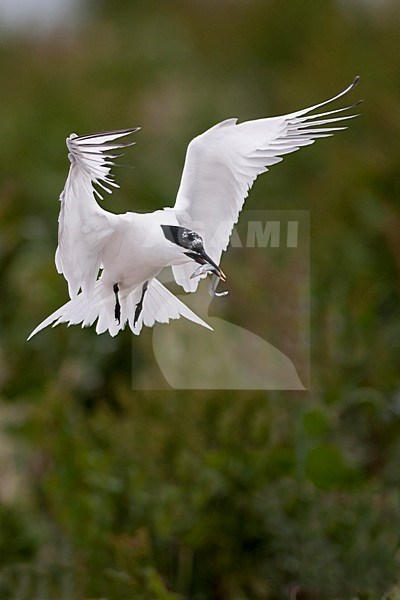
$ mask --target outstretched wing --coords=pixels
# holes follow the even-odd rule
[[[103,248],[113,231],[118,217],[104,210],[96,203],[95,195],[102,198],[97,186],[111,194],[113,187],[119,187],[114,181],[110,172],[115,156],[111,151],[134,144],[136,142],[122,142],[118,139],[137,131],[137,128],[98,134],[79,136],[72,134],[65,140],[69,151],[68,157],[71,163],[65,186],[60,196],[60,207],[58,237],[58,245],[55,258],[57,271],[64,275],[68,283],[69,294],[71,298],[75,297],[81,288],[83,292],[91,294],[101,265]]]
[[[341,97],[354,88],[358,81],[358,76],[352,84],[333,98],[308,108],[287,115],[250,121],[238,124],[236,119],[228,119],[216,125],[191,141],[188,147],[181,181],[174,209],[182,226],[195,230],[202,235],[206,252],[218,265],[223,252],[227,248],[232,231],[250,189],[258,175],[268,171],[268,167],[281,161],[283,155],[296,151],[301,147],[312,144],[317,138],[329,137],[336,131],[347,128],[343,126],[331,126],[358,115],[337,116],[342,112],[352,108],[356,105],[311,115],[312,111]],[[194,291],[198,284],[198,279],[190,279],[194,265],[185,264],[173,267],[174,276],[178,284],[182,285],[186,291]]]

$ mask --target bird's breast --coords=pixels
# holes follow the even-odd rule
[[[181,250],[165,238],[160,225],[155,219],[138,219],[127,224],[116,231],[107,244],[103,254],[104,277],[115,283],[131,287],[154,277],[165,267],[176,263],[182,256]],[[146,215],[138,215],[143,218]]]

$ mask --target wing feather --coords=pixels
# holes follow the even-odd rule
[[[338,99],[354,88],[358,81],[358,76],[351,85],[332,98],[310,107],[282,116],[260,119],[237,124],[237,119],[228,119],[216,125],[191,141],[187,150],[184,167],[174,209],[181,225],[195,230],[202,235],[206,252],[218,265],[222,252],[227,248],[232,231],[249,191],[258,175],[268,171],[269,167],[282,161],[282,157],[312,143],[317,139],[331,136],[336,132],[347,128],[342,122],[358,115],[331,116],[354,108],[358,103],[346,107],[313,114],[309,113]],[[193,269],[190,264],[173,267],[174,276],[178,284],[182,285],[186,291],[194,291],[198,284],[198,279],[189,279]]]
[[[135,132],[139,128],[134,128],[104,133],[79,136],[72,134],[66,140],[71,165],[65,186],[60,196],[60,204],[58,243],[55,259],[58,272],[63,274],[68,283],[69,294],[72,299],[77,295],[80,289],[88,295],[92,294],[102,261],[102,255],[105,244],[114,231],[118,217],[101,208],[94,197],[103,198],[98,188],[112,194],[112,188],[119,187],[113,179],[110,171],[116,156],[112,151],[133,145],[135,142],[120,141],[121,138]]]

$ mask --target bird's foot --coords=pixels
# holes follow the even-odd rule
[[[148,287],[148,281],[146,281],[142,288],[142,292],[141,297],[135,308],[134,323],[134,327],[135,327],[141,313],[143,309],[143,303],[144,297]]]
[[[114,313],[115,319],[120,325],[121,311],[121,306],[119,300],[119,289],[118,284],[114,284],[113,289],[115,297],[115,308]]]

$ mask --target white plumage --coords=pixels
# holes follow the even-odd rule
[[[191,278],[199,263],[219,277],[225,278],[219,267],[222,252],[226,250],[231,233],[250,189],[258,175],[267,171],[269,167],[281,161],[283,156],[346,127],[342,123],[356,116],[339,114],[354,106],[313,114],[314,110],[339,98],[354,88],[358,81],[358,76],[351,85],[334,97],[311,107],[282,116],[255,120],[237,124],[237,119],[228,119],[216,125],[194,139],[189,144],[175,206],[146,214],[130,213],[115,215],[101,208],[95,198],[103,199],[98,189],[111,193],[113,187],[118,187],[110,174],[115,151],[135,143],[120,140],[135,132],[138,128],[84,136],[70,135],[67,141],[71,165],[64,189],[60,196],[59,241],[55,259],[57,269],[66,279],[71,300],[46,319],[32,332],[31,337],[48,325],[61,323],[91,325],[97,320],[96,333],[108,332],[115,336],[127,323],[135,334],[139,334],[143,324],[150,327],[157,321],[164,323],[182,316],[204,326],[209,326],[155,279],[163,267],[172,266],[175,279],[186,291],[196,291],[199,278]]]

